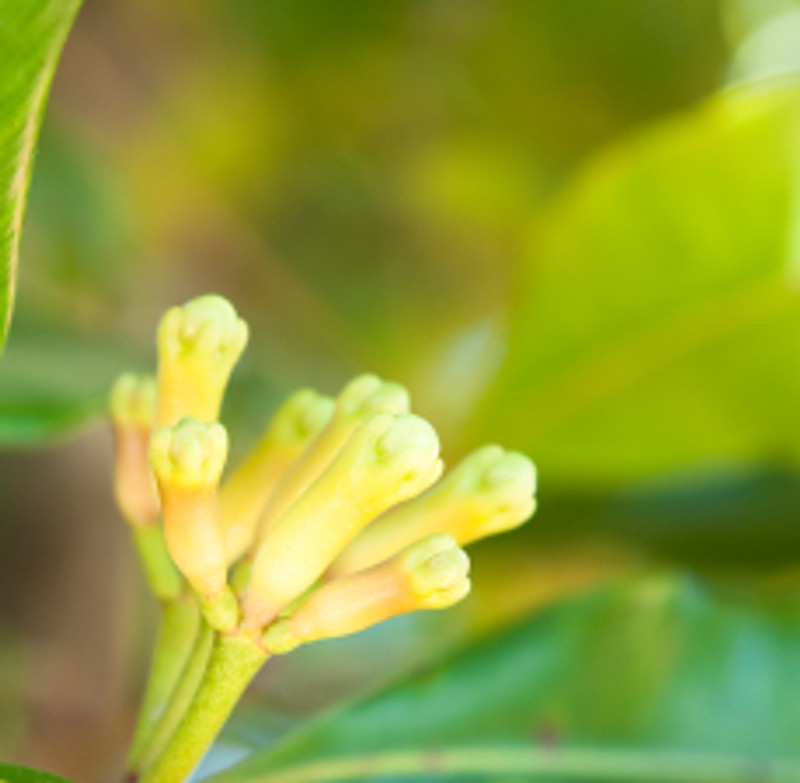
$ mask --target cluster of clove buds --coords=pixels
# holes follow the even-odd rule
[[[306,388],[295,393],[283,403],[248,456],[224,477],[229,448],[227,429],[218,421],[226,385],[248,339],[248,329],[227,300],[212,294],[168,310],[158,329],[158,370],[155,378],[124,374],[112,389],[111,408],[116,444],[115,494],[121,511],[132,526],[146,572],[156,595],[168,601],[189,587],[207,625],[220,637],[241,639],[267,655],[285,653],[307,642],[353,633],[403,612],[452,606],[469,593],[469,560],[462,547],[481,538],[514,528],[530,517],[535,508],[536,469],[527,457],[492,444],[475,450],[444,475],[437,432],[425,419],[411,413],[409,396],[404,387],[367,374],[349,382],[335,399]]]

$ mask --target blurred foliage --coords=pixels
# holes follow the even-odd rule
[[[13,304],[19,241],[35,146],[41,117],[58,56],[81,0],[21,0],[4,8],[0,34],[0,114],[3,118],[0,134],[0,247],[0,349],[5,343]]]
[[[505,753],[513,757],[519,749],[549,754],[551,772],[541,779],[561,780],[560,771],[568,772],[571,748],[596,749],[596,773],[588,754],[584,771],[563,775],[568,780],[670,780],[745,781],[754,768],[747,757],[765,759],[759,780],[795,780],[800,766],[773,772],[767,760],[796,755],[800,722],[796,670],[800,647],[798,606],[746,607],[715,600],[692,582],[654,575],[581,598],[564,608],[551,610],[509,632],[454,657],[446,667],[435,667],[365,700],[344,707],[294,732],[273,748],[254,755],[215,781],[272,780],[270,773],[297,767],[289,780],[389,779],[380,772],[382,756],[393,751],[419,750],[418,774],[461,780],[470,767],[449,774],[444,759],[437,765],[437,752],[454,749],[496,751],[497,773],[488,779],[503,780]],[[720,755],[715,763],[703,763],[680,774],[665,772],[654,761],[661,758],[671,768],[666,750]],[[325,763],[349,758],[350,774],[324,775]],[[629,774],[644,750],[653,754],[645,775]],[[613,762],[606,762],[604,753],[622,746],[629,751],[613,753]],[[727,761],[726,755],[740,760],[738,775]]]
[[[84,7],[65,51],[42,134],[24,239],[17,324],[0,370],[0,441],[9,446],[40,445],[72,433],[102,412],[111,376],[153,363],[153,328],[165,307],[213,289],[231,298],[253,327],[250,346],[223,414],[237,444],[250,443],[280,398],[297,385],[315,384],[332,393],[352,373],[365,368],[408,383],[416,408],[438,425],[448,462],[485,439],[526,450],[541,467],[541,510],[523,531],[475,549],[475,598],[445,621],[402,620],[374,633],[273,662],[208,767],[230,762],[224,749],[263,748],[224,780],[352,755],[360,759],[419,749],[505,748],[513,759],[588,752],[610,781],[638,768],[647,781],[688,753],[723,754],[722,762],[676,779],[778,780],[783,771],[758,759],[796,757],[799,551],[800,271],[800,4],[792,0],[423,0],[120,1]],[[638,575],[529,616],[543,606],[632,570]],[[345,698],[351,700],[307,724],[306,717]]]
[[[800,299],[798,295],[800,186],[800,90],[735,93],[642,137],[631,138],[590,165],[541,221],[530,271],[512,314],[508,357],[486,409],[500,411],[490,420],[496,437],[536,454],[541,470],[554,481],[614,482],[709,462],[781,459],[797,463],[800,389]]]
[[[107,338],[80,332],[71,332],[44,324],[29,325],[22,319],[22,327],[17,331],[3,359],[3,382],[0,386],[0,437],[5,443],[23,446],[42,444],[72,432],[106,404],[109,388],[115,377],[120,358],[120,347]],[[131,363],[136,364],[134,357],[128,357]]]
[[[356,369],[368,367],[409,381],[421,408],[456,433],[497,364],[510,290],[517,275],[519,252],[532,217],[579,161],[629,126],[689,104],[714,88],[724,67],[726,46],[715,3],[622,2],[610,9],[578,2],[414,3],[237,2],[192,4],[191,18],[183,7],[135,1],[114,14],[87,7],[74,43],[74,76],[100,71],[104,80],[84,78],[73,101],[57,101],[46,131],[32,202],[22,297],[29,313],[57,313],[65,322],[146,340],[162,307],[213,287],[232,297],[255,327],[250,353],[288,388],[310,380],[333,388]],[[452,402],[454,379],[466,399]],[[614,35],[597,36],[598,25],[607,26]],[[135,47],[146,37],[146,56]]]

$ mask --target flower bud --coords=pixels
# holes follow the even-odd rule
[[[155,485],[147,456],[147,450],[156,407],[155,380],[149,376],[138,376],[128,373],[119,377],[112,388],[110,406],[115,437],[115,464],[114,487],[117,504],[127,521],[132,525],[139,527],[156,524],[159,514],[159,504]]]
[[[138,375],[131,373],[124,373],[114,383],[110,397],[110,409],[114,425],[126,425],[137,426],[149,431],[155,421],[156,403],[156,390],[155,379],[149,375]]]
[[[317,589],[293,613],[270,626],[263,636],[264,645],[271,653],[285,653],[303,643],[351,634],[400,614],[421,609],[440,609],[453,605],[469,593],[469,559],[451,536],[434,534],[412,545],[394,558],[364,571],[341,578]]]
[[[227,457],[228,444],[226,430],[218,423],[205,424],[187,417],[175,425],[156,429],[151,438],[149,456],[160,493],[166,540],[171,555],[177,566],[198,593],[205,598],[212,599],[220,594],[226,587],[227,562],[218,520],[217,486]]]
[[[244,461],[223,484],[220,490],[220,518],[229,563],[238,559],[252,543],[260,513],[280,478],[331,418],[334,407],[334,400],[309,389],[303,389],[292,395],[275,414],[265,433]]]
[[[375,375],[362,375],[350,382],[340,393],[331,419],[298,460],[286,473],[269,499],[258,522],[258,542],[262,541],[268,530],[300,495],[324,471],[360,424],[369,416],[376,413],[403,414],[409,411],[410,403],[407,391],[401,385],[383,381]]]
[[[224,393],[231,373],[247,342],[248,329],[229,302],[221,296],[209,295],[194,299],[181,307],[174,307],[167,311],[159,326],[157,339],[159,359],[158,382],[158,411],[157,422],[159,426],[172,425],[187,415],[204,422],[218,419]]]
[[[379,413],[371,416],[359,426],[330,465],[267,532],[258,550],[253,565],[251,586],[244,605],[245,622],[252,628],[262,627],[319,578],[345,546],[370,522],[390,507],[414,496],[432,484],[441,473],[438,437],[430,424],[416,416]]]
[[[507,452],[497,445],[490,445],[479,449],[467,456],[428,492],[404,505],[390,511],[371,525],[353,541],[332,566],[328,575],[333,577],[361,570],[384,560],[411,543],[433,532],[447,533],[455,538],[459,545],[464,546],[476,540],[514,528],[529,518],[535,509],[536,470],[529,458],[517,452]]]

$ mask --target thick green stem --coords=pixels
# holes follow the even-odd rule
[[[152,767],[141,777],[141,783],[183,783],[197,766],[217,736],[245,689],[267,658],[263,649],[251,640],[241,635],[231,636],[217,635],[203,680],[189,709],[163,752]]]
[[[129,768],[135,768],[142,752],[152,732],[160,720],[193,646],[200,620],[199,610],[193,596],[184,596],[175,600],[168,601],[163,604],[159,630],[145,693],[128,759]]]
[[[202,618],[193,648],[159,722],[152,731],[138,761],[137,771],[146,771],[160,756],[190,705],[197,691],[205,673],[214,640],[214,632]]]

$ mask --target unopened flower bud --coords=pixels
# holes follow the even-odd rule
[[[110,406],[115,438],[115,463],[114,486],[116,501],[123,515],[130,524],[139,527],[155,524],[158,520],[159,508],[157,493],[147,456],[147,449],[156,408],[155,380],[149,376],[138,376],[128,373],[119,377],[112,388]]]
[[[112,387],[110,398],[110,408],[113,421],[115,425],[129,425],[136,426],[149,430],[153,425],[155,419],[156,403],[156,390],[155,379],[149,375],[137,375],[133,373],[125,373],[118,378]]]
[[[390,511],[360,534],[334,563],[328,574],[333,577],[361,570],[384,560],[414,541],[433,532],[442,532],[453,536],[462,547],[476,540],[514,528],[529,518],[535,510],[536,470],[530,459],[518,452],[507,452],[499,446],[491,445],[479,449],[467,456],[428,492],[404,505]]]
[[[279,620],[267,629],[263,638],[264,645],[271,653],[285,653],[302,643],[352,634],[397,615],[421,609],[439,609],[451,606],[469,593],[469,559],[451,536],[434,534],[412,545],[394,558],[364,571],[344,577],[320,587],[289,616]]]
[[[333,399],[308,388],[294,393],[276,413],[262,437],[251,452],[223,484],[220,490],[220,517],[229,563],[238,559],[252,544],[259,516],[267,500],[279,480],[331,418],[334,407]]]
[[[382,413],[372,415],[359,426],[330,465],[267,532],[255,557],[250,588],[244,604],[245,621],[252,628],[262,627],[319,578],[345,546],[370,522],[390,507],[414,496],[431,485],[441,473],[438,438],[433,428],[424,419],[408,414],[396,416]]]
[[[455,539],[447,534],[438,533],[429,536],[410,546],[389,562],[396,561],[399,567],[405,575],[408,583],[409,601],[416,608],[440,609],[448,607],[465,596],[469,592],[470,584],[468,578],[470,563],[466,552],[459,547]]]
[[[228,444],[225,429],[218,423],[206,424],[187,417],[175,425],[156,429],[152,435],[149,452],[150,461],[159,486],[166,539],[170,554],[180,570],[198,593],[205,598],[212,599],[220,594],[226,586],[227,561],[218,519],[217,487],[227,456]]]
[[[333,414],[330,420],[297,461],[286,473],[269,499],[258,522],[258,542],[262,541],[268,530],[311,483],[319,476],[332,461],[358,426],[370,416],[376,413],[405,414],[410,410],[409,393],[399,384],[384,381],[374,375],[362,375],[350,382],[338,396]]]
[[[197,297],[181,307],[174,307],[167,311],[159,326],[157,339],[159,359],[158,382],[158,411],[157,422],[159,426],[172,425],[187,415],[202,421],[213,421],[218,419],[224,393],[231,373],[247,342],[248,328],[227,300],[217,295]]]

